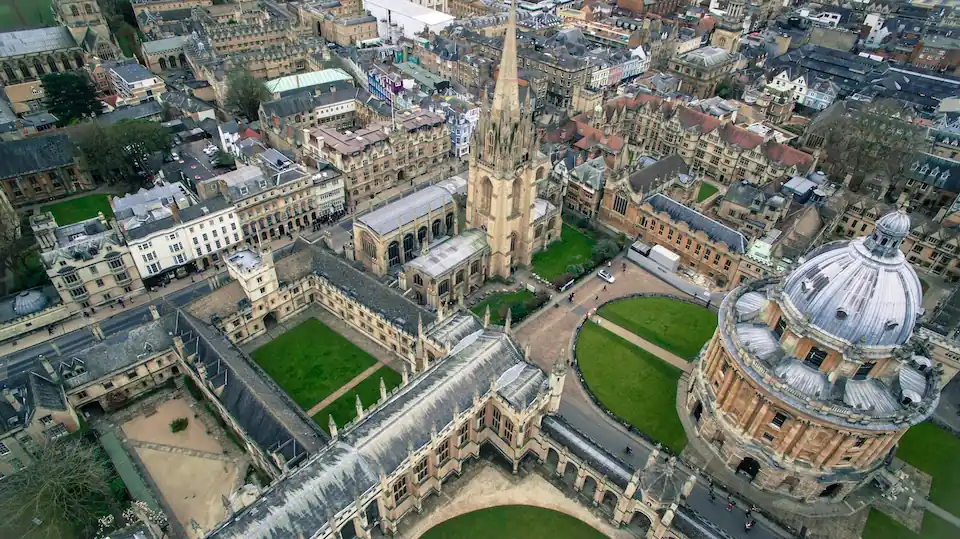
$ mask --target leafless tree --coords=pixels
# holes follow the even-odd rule
[[[0,481],[0,521],[7,530],[13,532],[10,537],[34,537],[56,539],[80,536],[93,537],[100,526],[97,519],[118,509],[118,503],[110,485],[114,472],[98,453],[100,449],[97,445],[82,438],[72,436],[39,447],[31,464],[24,469]]]
[[[11,208],[0,205],[0,263],[6,269],[16,274],[21,273],[25,267],[25,261],[31,250],[34,240],[32,235],[23,233],[24,224],[18,214]]]

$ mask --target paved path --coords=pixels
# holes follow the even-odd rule
[[[594,316],[593,319],[600,326],[639,347],[653,354],[668,363],[680,369],[685,372],[691,372],[693,367],[692,363],[684,360],[678,356],[640,337],[634,333],[599,316]]]
[[[164,444],[142,441],[128,438],[128,442],[134,447],[154,450],[169,453],[185,455],[212,460],[234,463],[237,459],[224,454],[210,452],[197,450]]]
[[[331,394],[305,412],[308,416],[312,417],[341,396],[353,388],[367,378],[373,375],[376,371],[380,369],[382,365],[378,362],[364,371],[342,386],[338,390]]]
[[[931,513],[939,517],[960,529],[960,518],[940,507],[925,499],[921,499],[917,502],[926,508]]]

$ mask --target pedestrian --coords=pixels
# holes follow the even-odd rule
[[[607,291],[607,285],[604,285],[603,287],[603,291]]]
[[[622,271],[625,272],[626,270],[626,265],[624,262],[622,265]]]
[[[714,491],[712,487],[710,488],[709,494],[711,501],[715,501],[716,500],[716,496]]]
[[[733,510],[734,506],[733,502],[731,501],[729,501],[727,507],[728,512],[730,512]]]
[[[595,298],[595,301],[599,301],[599,296],[598,294]]]

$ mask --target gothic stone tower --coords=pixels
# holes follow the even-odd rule
[[[92,54],[97,56],[102,60],[111,60],[121,57],[120,49],[108,27],[103,14],[96,0],[54,0],[53,5],[54,13],[60,24],[67,27],[78,44]]]
[[[490,274],[508,277],[513,266],[531,264],[534,234],[533,228],[536,182],[546,175],[549,164],[537,151],[532,118],[532,105],[528,92],[526,103],[521,107],[518,87],[516,37],[516,4],[515,0],[510,12],[492,105],[487,106],[487,99],[484,95],[484,106],[479,123],[473,134],[468,177],[467,227],[485,229],[491,251]]]

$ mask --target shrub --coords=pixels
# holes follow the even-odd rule
[[[592,257],[594,262],[598,265],[615,257],[620,252],[620,248],[615,241],[608,239],[603,239],[595,244],[592,250]]]
[[[180,432],[186,429],[188,425],[189,421],[187,417],[182,417],[174,420],[170,423],[171,432],[175,433]]]
[[[554,278],[551,282],[552,286],[559,290],[563,286],[575,277],[570,273],[564,273]]]
[[[494,275],[487,278],[487,282],[490,283],[509,284],[512,282],[512,278],[510,279],[506,279],[498,275]]]
[[[580,276],[584,274],[587,270],[583,264],[574,264],[566,266],[566,272],[570,274],[575,278]]]

